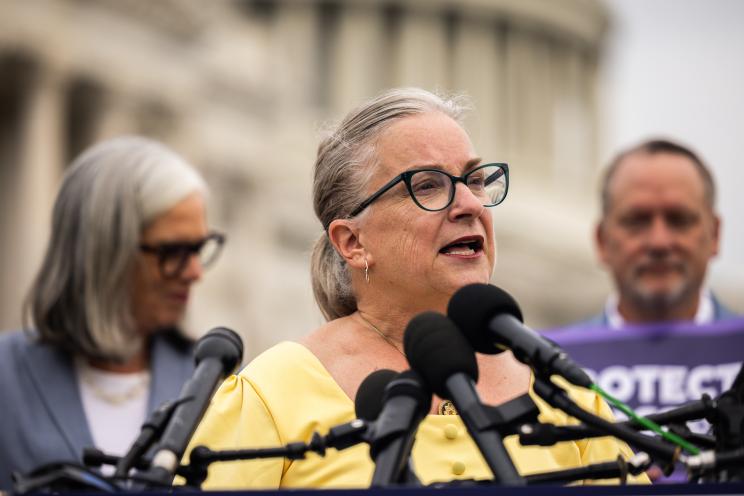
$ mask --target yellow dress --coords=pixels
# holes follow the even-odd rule
[[[205,416],[194,435],[189,450],[196,445],[206,445],[212,449],[267,448],[297,441],[308,441],[315,430],[324,435],[330,427],[354,420],[354,405],[317,358],[305,346],[292,342],[283,342],[261,354],[238,374],[227,379],[217,391]],[[365,443],[341,451],[329,449],[324,458],[311,453],[303,460],[271,459],[212,463],[204,489],[337,488],[369,487],[374,466]],[[491,479],[492,475],[458,415],[428,415],[418,429],[412,455],[415,473],[423,483],[461,479]],[[632,454],[626,445],[608,437],[575,442],[565,442],[549,447],[523,447],[515,435],[505,439],[506,447],[520,473],[525,475],[615,460],[620,453],[626,458]],[[611,418],[609,407],[593,392],[569,387],[572,398],[585,408],[606,418]],[[531,391],[531,396],[541,410],[539,421],[557,424],[567,424],[577,422],[547,405]],[[648,482],[644,474],[636,482]]]

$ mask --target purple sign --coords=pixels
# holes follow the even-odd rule
[[[601,388],[630,406],[640,414],[645,415],[700,399],[703,393],[715,397],[730,388],[744,360],[744,319],[733,319],[702,326],[685,323],[677,323],[647,326],[628,326],[620,330],[597,327],[570,327],[544,333],[559,344],[577,363],[586,368]]]
[[[583,366],[602,389],[628,405],[642,416],[669,409],[701,398],[704,393],[714,398],[731,388],[744,360],[744,317],[701,326],[688,323],[673,323],[638,326],[627,326],[620,330],[581,325],[548,331],[542,334],[558,343],[574,361]],[[687,423],[691,429],[698,432],[707,432],[710,426],[704,421]],[[674,479],[681,480],[676,473]],[[625,417],[617,412],[619,418]]]

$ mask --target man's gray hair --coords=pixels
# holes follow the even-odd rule
[[[320,143],[315,164],[313,192],[315,212],[325,231],[333,220],[346,218],[363,200],[366,187],[377,164],[375,142],[383,131],[397,121],[405,117],[430,112],[441,112],[461,124],[467,107],[464,97],[442,97],[418,88],[402,88],[390,90],[364,103],[350,112],[332,132]],[[323,232],[315,244],[312,255],[311,274],[315,298],[325,318],[331,320],[351,314],[357,309],[356,297],[353,293],[347,264],[331,244],[327,232]]]
[[[76,354],[90,358],[119,361],[126,360],[141,348],[143,341],[135,326],[130,300],[132,275],[139,252],[140,237],[144,229],[159,216],[193,193],[207,194],[207,187],[199,173],[182,158],[162,144],[143,137],[127,136],[104,141],[86,150],[75,160],[66,173],[54,205],[50,238],[42,265],[26,301],[25,316],[31,318],[41,340]]]

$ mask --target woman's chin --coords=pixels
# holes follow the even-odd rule
[[[485,273],[481,271],[468,271],[468,272],[459,274],[451,280],[449,285],[451,289],[449,292],[451,296],[457,291],[463,287],[472,284],[488,284],[490,281],[490,273]]]
[[[478,267],[473,267],[469,270],[460,271],[460,277],[459,277],[462,286],[469,284],[478,283],[485,284],[489,282],[493,271],[491,266],[487,264],[483,264]]]

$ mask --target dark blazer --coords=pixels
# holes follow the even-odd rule
[[[714,311],[714,321],[717,321],[740,317],[740,316],[734,313],[727,308],[712,294],[711,295]],[[604,309],[600,314],[594,316],[578,324],[574,324],[578,327],[605,327],[609,326],[608,317]]]
[[[0,490],[11,490],[12,483],[10,475],[12,471],[26,473],[46,463],[58,461],[82,462],[83,448],[94,446],[84,410],[75,374],[74,362],[69,354],[54,347],[40,343],[22,331],[0,333],[0,421]],[[183,384],[192,374],[194,367],[190,344],[183,339],[164,334],[153,339],[151,346],[151,376],[148,413],[167,400],[177,397]]]

